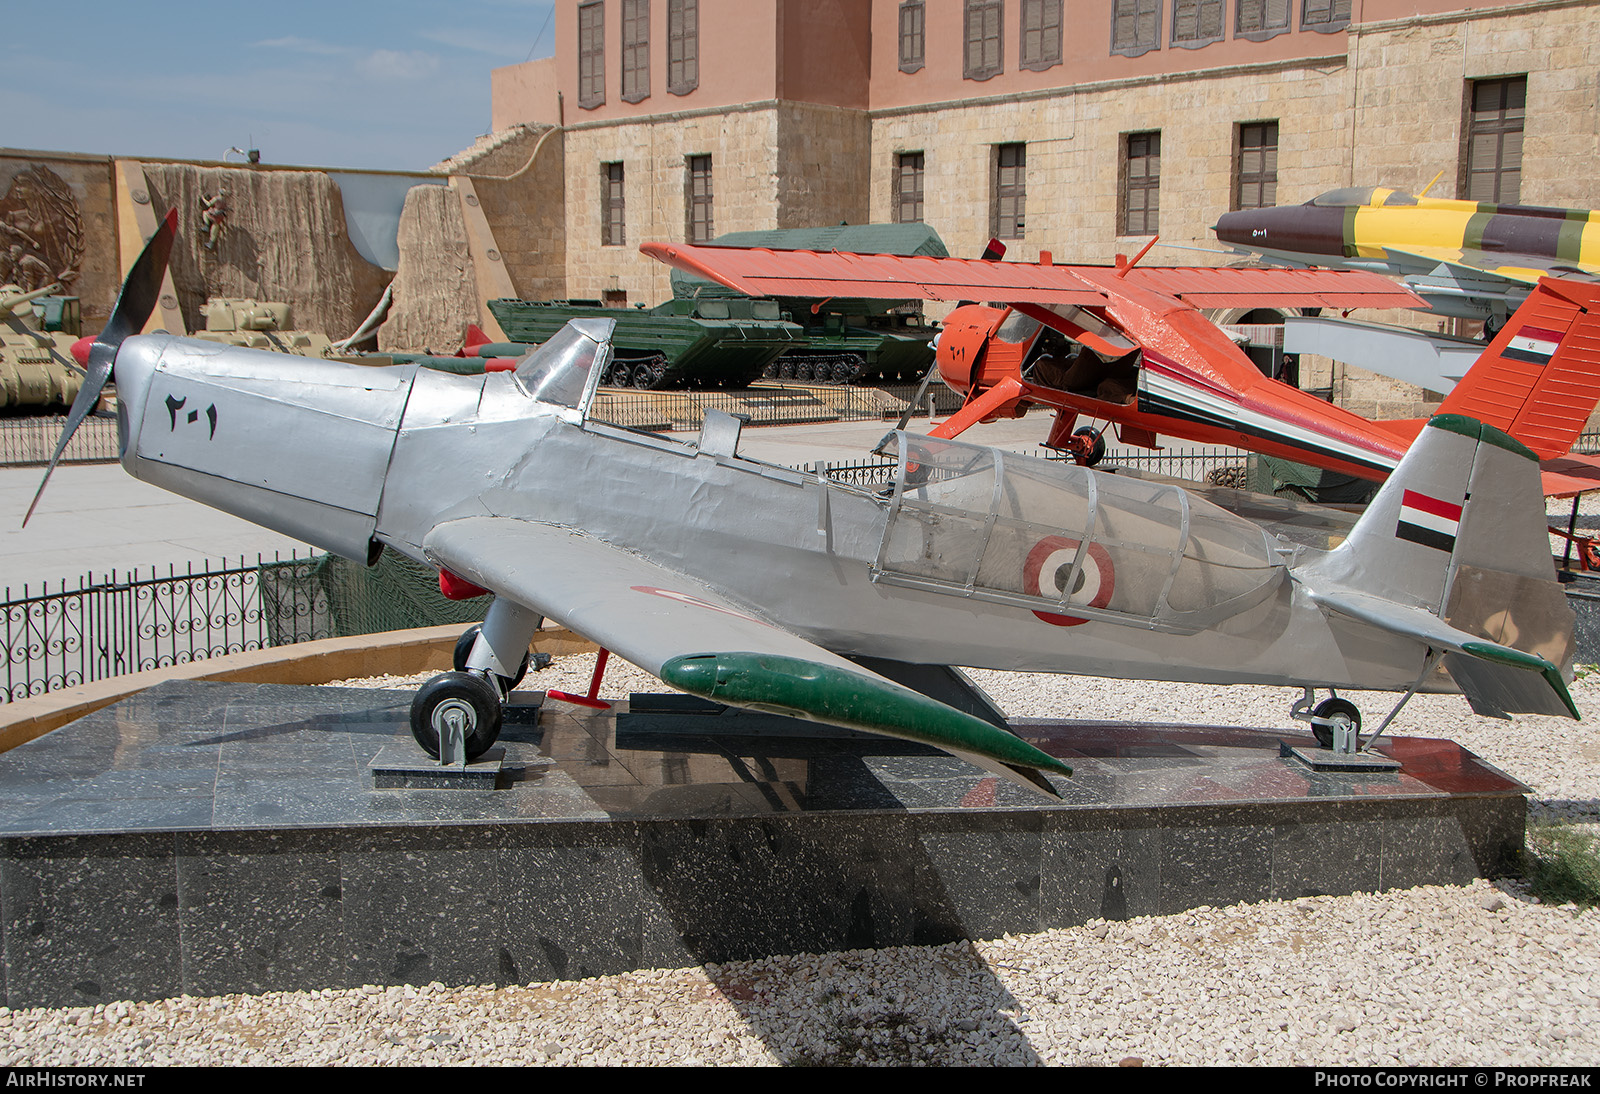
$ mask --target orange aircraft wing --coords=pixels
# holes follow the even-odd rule
[[[752,296],[849,297],[885,299],[921,298],[935,300],[983,299],[1064,305],[1097,306],[1104,302],[1104,291],[1073,275],[1070,268],[966,259],[722,247],[702,245],[645,243],[640,251],[679,269]]]
[[[846,297],[887,299],[986,300],[1015,304],[1098,306],[1119,293],[1119,283],[1181,299],[1197,308],[1266,305],[1301,307],[1420,307],[1420,298],[1387,277],[1359,271],[1192,267],[1134,267],[1125,274],[1114,267],[1053,265],[920,256],[862,255],[840,252],[791,251],[684,244],[645,243],[640,251],[670,265],[752,296]]]

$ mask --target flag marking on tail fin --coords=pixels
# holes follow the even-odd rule
[[[1543,365],[1548,364],[1559,348],[1562,332],[1528,326],[1524,326],[1518,334],[1511,339],[1501,355],[1507,359]]]
[[[1408,489],[1404,491],[1395,535],[1401,539],[1446,552],[1453,552],[1463,508],[1463,504],[1455,504]]]

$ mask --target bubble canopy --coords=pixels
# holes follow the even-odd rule
[[[895,435],[899,456],[887,523],[874,569],[879,580],[1016,605],[1077,620],[1099,618],[1177,632],[1194,632],[1257,604],[1271,595],[1285,576],[1272,539],[1260,527],[1172,485],[977,446],[900,432]]]

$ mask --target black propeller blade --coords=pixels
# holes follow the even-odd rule
[[[22,523],[24,527],[33,514],[56,465],[79,425],[97,403],[111,375],[117,350],[124,339],[142,330],[155,308],[176,232],[177,211],[169,211],[130,270],[104,329],[95,337],[89,351],[84,382],[72,404],[67,421],[39,488]]]

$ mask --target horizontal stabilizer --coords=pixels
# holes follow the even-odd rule
[[[1326,609],[1389,632],[1417,640],[1438,651],[1448,651],[1446,666],[1476,712],[1502,718],[1508,713],[1564,714],[1576,719],[1580,716],[1558,666],[1543,657],[1486,640],[1449,625],[1426,609],[1404,605],[1372,595],[1341,589],[1312,590],[1312,599]]]

